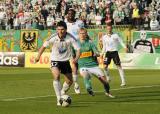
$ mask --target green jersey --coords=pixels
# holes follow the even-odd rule
[[[93,55],[95,55],[93,54],[98,52],[98,51],[96,47],[93,42],[87,39],[88,40],[83,41],[85,42],[80,42],[79,40],[79,43],[81,48],[80,49],[80,54],[81,52],[80,57],[78,60],[78,64],[79,68],[84,67],[91,67],[98,66],[98,62],[97,61]]]

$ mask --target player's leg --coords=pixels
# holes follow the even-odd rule
[[[85,87],[88,93],[92,96],[94,96],[94,93],[92,89],[91,81],[91,77],[87,69],[88,68],[80,68],[80,74],[83,78]]]
[[[97,77],[103,85],[105,90],[105,94],[110,97],[113,98],[115,97],[110,93],[110,88],[109,84],[106,80],[106,77],[103,72],[99,67],[93,67],[89,69],[89,73],[90,72],[96,76],[97,76]]]
[[[124,71],[121,66],[122,65],[117,65],[117,68],[119,72],[121,80],[121,85],[119,86],[126,86],[125,75],[124,76]]]
[[[72,77],[72,72],[70,64],[70,62],[68,61],[64,62],[61,62],[60,69],[61,67],[61,73],[65,74],[64,75],[64,78],[65,80],[63,84],[62,90],[61,91],[61,95],[65,94],[68,90],[73,82]]]
[[[110,86],[108,82],[106,81],[105,76],[99,76],[98,79],[100,80],[104,87],[105,91],[105,95],[106,95],[111,98],[115,98],[115,96],[113,96],[110,92]]]
[[[70,60],[71,63],[72,73],[74,85],[74,89],[76,94],[80,94],[80,88],[78,82],[78,65],[74,63],[71,61]]]
[[[113,56],[114,56],[113,59],[113,60],[116,65],[120,75],[121,81],[121,86],[125,86],[126,85],[125,78],[124,71],[121,66],[121,62],[119,57],[118,52],[115,52]]]
[[[65,94],[69,89],[73,82],[72,77],[72,73],[66,73],[68,74],[64,74],[64,78],[65,82],[64,81],[62,89],[61,94]]]
[[[105,65],[103,69],[101,70],[103,70],[108,82],[112,81],[111,80],[111,76],[109,72],[109,69],[107,65]]]
[[[111,62],[112,56],[111,58],[111,53],[109,52],[107,52],[104,59],[104,65],[105,63],[103,70],[108,82],[112,81],[111,80],[111,77],[109,71],[108,66]]]
[[[53,77],[54,81],[53,79],[53,88],[54,88],[57,99],[57,105],[60,106],[59,99],[60,101],[61,95],[61,90],[60,77],[60,72],[58,68],[59,67],[54,67],[52,66],[51,70]],[[50,63],[53,64],[53,63],[54,62]],[[57,64],[57,63],[56,62],[56,64]]]

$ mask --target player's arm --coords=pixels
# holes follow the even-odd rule
[[[80,49],[79,49],[77,50],[76,51],[76,57],[74,59],[75,64],[78,60],[80,56]]]
[[[41,56],[45,50],[47,46],[48,47],[51,43],[54,43],[55,37],[57,34],[56,32],[55,34],[53,34],[45,41],[40,49],[39,49],[37,57],[35,58],[35,62],[38,62]]]
[[[100,54],[95,44],[91,41],[90,40],[91,44],[92,50],[93,51],[95,56],[98,57],[100,56]]]
[[[102,37],[102,46],[103,44],[102,48],[102,52],[101,50],[100,56],[101,58],[105,58],[106,48],[105,40],[103,39],[106,39]],[[104,41],[103,42],[103,40],[104,40]]]
[[[73,61],[75,64],[77,62],[80,56],[80,46],[77,41],[78,40],[73,39],[72,42],[71,42],[73,47],[76,51],[76,56]]]
[[[117,33],[117,38],[122,47],[124,48],[127,53],[128,49],[122,40]]]
[[[35,62],[38,62],[39,61],[41,56],[44,51],[45,51],[46,47],[43,46],[39,49],[37,57],[35,58]]]
[[[38,62],[40,58],[44,51],[45,51],[46,47],[48,47],[50,43],[52,40],[50,39],[46,41],[45,41],[40,49],[39,49],[37,57],[35,58],[35,62]]]

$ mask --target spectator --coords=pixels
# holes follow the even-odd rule
[[[20,28],[20,21],[17,14],[16,17],[15,17],[13,22],[14,28],[15,30],[19,30]]]
[[[132,24],[134,27],[139,28],[140,22],[140,16],[139,9],[136,3],[133,7],[132,14]]]
[[[33,18],[32,27],[32,29],[38,29],[39,25],[39,21],[38,17],[34,17],[36,18]]]
[[[102,17],[98,11],[97,14],[95,17],[96,25],[101,25],[102,19]]]
[[[124,16],[125,18],[124,11],[123,12],[122,7],[119,7],[117,11],[116,9],[113,13],[113,17],[114,23],[115,25],[119,25],[124,23]]]
[[[47,18],[47,23],[46,21],[47,25],[48,30],[49,29],[53,29],[54,23],[54,19],[52,15],[50,13],[49,16]]]
[[[151,30],[159,30],[159,23],[156,18],[157,17],[153,16],[150,22],[150,26]]]
[[[48,10],[44,7],[46,6],[42,6],[41,13],[43,17],[45,24],[48,16]]]
[[[148,12],[145,12],[142,19],[143,24],[143,28],[146,30],[149,30],[150,26],[150,19],[147,13]]]
[[[96,16],[94,12],[92,11],[91,11],[87,18],[88,18],[90,26],[91,25],[95,25],[96,21],[95,18]]]

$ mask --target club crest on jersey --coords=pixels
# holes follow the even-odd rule
[[[59,48],[58,50],[60,54],[61,54],[65,53],[67,49],[65,48]]]
[[[67,50],[67,46],[66,48],[67,44],[63,43],[61,43],[61,44],[58,48],[59,53],[62,54],[66,52]]]
[[[36,51],[37,47],[38,33],[38,31],[36,30],[21,30],[21,36],[20,43],[20,47],[22,51]]]

